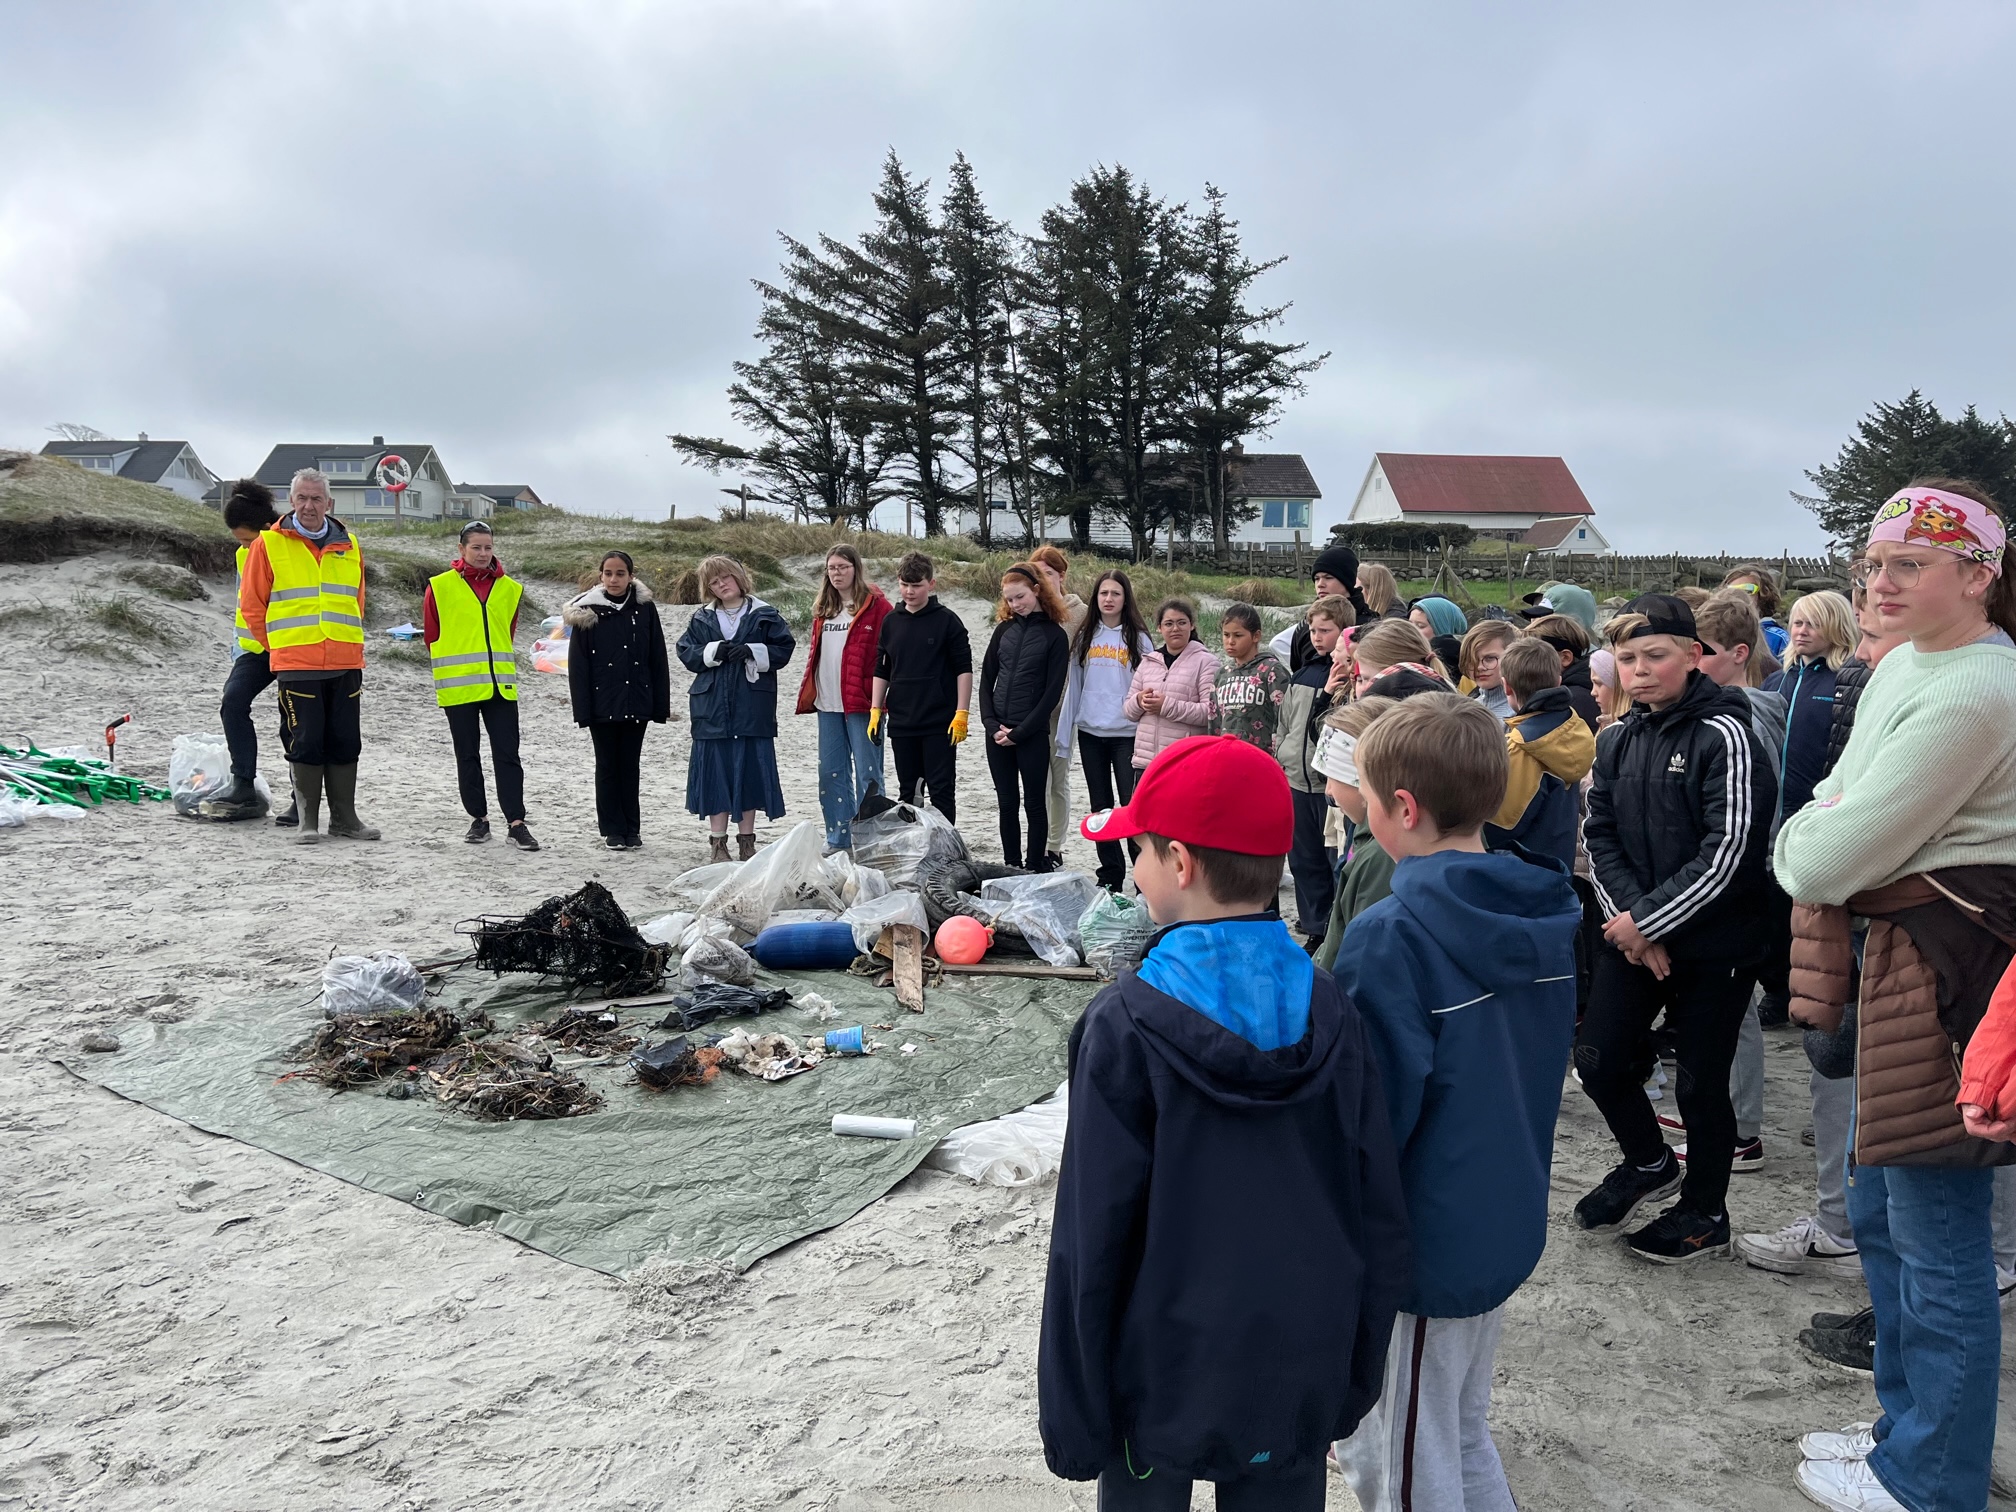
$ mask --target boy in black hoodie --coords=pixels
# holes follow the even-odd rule
[[[1412,1264],[1392,1131],[1363,1022],[1328,974],[1313,967],[1273,909],[1294,824],[1285,779],[1266,753],[1231,738],[1191,737],[1157,755],[1127,806],[1083,821],[1086,839],[1142,839],[1134,878],[1160,930],[1138,966],[1093,1000],[1071,1036],[1069,1124],[1057,1196],[1039,1356],[1039,1426],[1051,1471],[1068,1480],[1097,1479],[1104,1512],[1189,1509],[1193,1479],[1217,1482],[1219,1508],[1321,1512],[1328,1442],[1348,1435],[1378,1397],[1394,1317]]]
[[[928,556],[912,551],[898,562],[899,605],[882,619],[868,727],[871,741],[880,737],[885,718],[902,801],[914,805],[920,780],[934,808],[956,824],[956,746],[967,738],[974,676],[968,631],[957,613],[939,603],[935,595],[935,566]]]
[[[1589,1004],[1573,1055],[1579,1078],[1618,1141],[1624,1159],[1574,1210],[1578,1224],[1594,1232],[1623,1229],[1641,1205],[1680,1192],[1680,1202],[1626,1239],[1632,1253],[1666,1265],[1728,1252],[1731,1239],[1725,1201],[1737,1131],[1728,1078],[1758,965],[1768,943],[1766,850],[1777,785],[1752,727],[1750,703],[1741,688],[1720,688],[1699,668],[1702,652],[1691,609],[1677,597],[1648,593],[1605,628],[1634,708],[1599,738],[1584,834],[1605,923]],[[1676,1043],[1679,1109],[1689,1133],[1685,1170],[1666,1145],[1643,1089],[1651,1024],[1663,1008]]]

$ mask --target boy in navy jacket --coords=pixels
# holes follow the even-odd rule
[[[1097,1479],[1103,1512],[1188,1511],[1194,1479],[1217,1482],[1220,1508],[1322,1512],[1328,1442],[1351,1431],[1378,1396],[1394,1313],[1406,1284],[1410,1255],[1391,1128],[1362,1022],[1349,1001],[1295,943],[1274,908],[1294,823],[1285,777],[1266,752],[1233,738],[1198,736],[1169,746],[1149,765],[1129,805],[1083,821],[1088,840],[1141,838],[1134,876],[1160,930],[1139,965],[1092,1001],[1071,1037],[1069,1121],[1056,1205],[1039,1356],[1039,1425],[1050,1469],[1067,1480]]]
[[[1565,866],[1524,850],[1487,852],[1481,830],[1502,800],[1509,765],[1503,728],[1484,706],[1448,692],[1412,698],[1371,725],[1354,752],[1370,829],[1397,864],[1390,896],[1360,914],[1347,929],[1334,966],[1337,984],[1360,1008],[1381,1073],[1414,1241],[1414,1260],[1389,1350],[1380,1402],[1336,1453],[1365,1512],[1401,1512],[1404,1508],[1510,1512],[1514,1505],[1486,1421],[1504,1303],[1533,1271],[1544,1248],[1553,1139],[1575,1016],[1574,942],[1582,911]]]

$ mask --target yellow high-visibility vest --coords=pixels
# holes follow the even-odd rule
[[[516,668],[511,636],[513,619],[522,596],[521,584],[504,575],[493,581],[487,600],[479,600],[461,573],[452,568],[430,579],[441,634],[431,648],[433,677],[438,704],[443,707],[486,700],[494,694],[516,701]]]
[[[363,645],[365,637],[361,615],[362,557],[353,539],[347,550],[325,550],[319,555],[296,536],[269,529],[261,534],[273,575],[266,622],[268,646],[271,650],[315,645],[325,641]]]
[[[249,626],[241,607],[236,607],[234,611],[238,646],[244,652],[254,654],[264,654],[267,648],[251,636]],[[237,548],[236,559],[238,582],[242,586],[246,564],[249,556],[249,546],[242,545]]]

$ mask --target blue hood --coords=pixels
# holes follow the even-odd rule
[[[1435,634],[1461,636],[1465,634],[1469,627],[1468,620],[1462,609],[1451,600],[1437,596],[1429,596],[1416,601],[1412,607],[1420,609],[1429,620]]]
[[[1401,860],[1392,878],[1392,894],[1350,922],[1332,972],[1363,1016],[1380,1069],[1401,1158],[1403,1186],[1416,1239],[1413,1285],[1404,1310],[1430,1317],[1471,1317],[1501,1305],[1530,1274],[1544,1249],[1553,1137],[1575,1027],[1574,941],[1582,913],[1565,867],[1522,850],[1485,853],[1448,852]]]
[[[1281,919],[1270,916],[1176,925],[1153,939],[1136,974],[1142,982],[1196,1010],[1264,1052],[1300,1042],[1307,1029],[1314,962],[1293,940]]]

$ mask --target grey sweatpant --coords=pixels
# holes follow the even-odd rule
[[[1073,758],[1070,753],[1060,757],[1055,754],[1053,726],[1050,764],[1047,785],[1048,820],[1047,851],[1061,854],[1070,826],[1071,777]]]
[[[1345,1477],[1365,1512],[1428,1512],[1517,1512],[1487,1423],[1495,1353],[1503,1323],[1503,1306],[1486,1314],[1460,1319],[1421,1318],[1403,1312],[1397,1316],[1389,1349],[1381,1398],[1350,1437],[1336,1444],[1335,1451]]]
[[[1754,995],[1741,1024],[1731,1075],[1731,1099],[1735,1115],[1739,1142],[1747,1143],[1760,1137],[1764,1110],[1764,1035],[1759,1016],[1758,1003]]]

